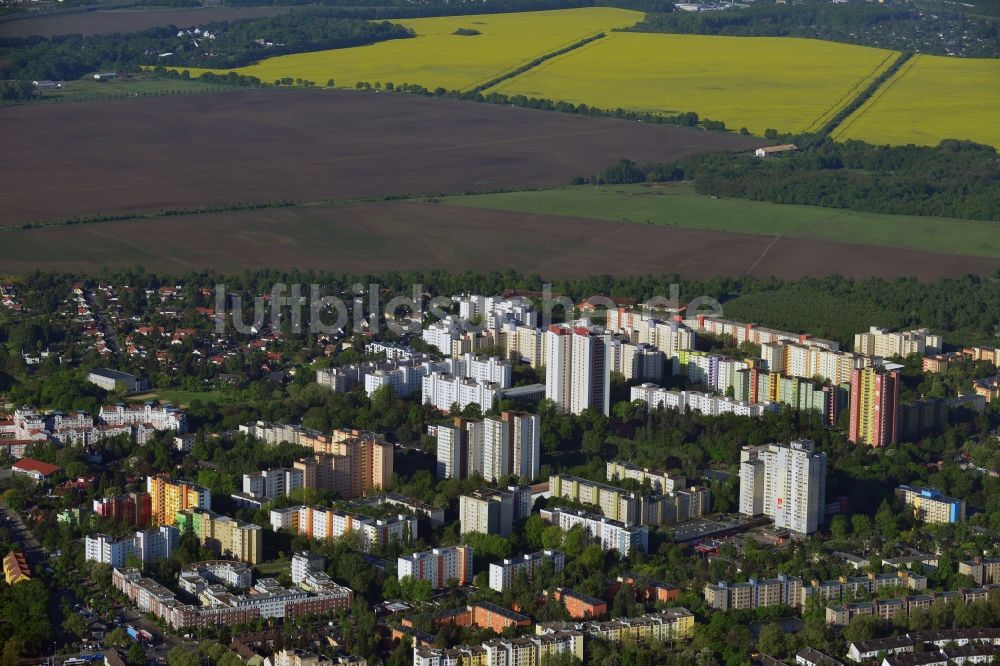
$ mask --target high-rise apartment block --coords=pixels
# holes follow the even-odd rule
[[[163,476],[147,477],[147,491],[150,496],[151,520],[158,525],[173,525],[178,512],[189,509],[211,510],[211,492],[206,488],[184,481],[173,482]]]
[[[825,498],[826,454],[816,452],[812,440],[797,440],[787,444],[770,444],[756,447],[744,446],[741,453],[740,484],[740,513],[750,516],[766,515],[774,519],[775,527],[805,534],[816,531],[824,516]]]
[[[388,486],[394,471],[393,446],[377,435],[357,430],[335,430],[330,437],[313,441],[312,446],[317,455],[294,463],[294,468],[303,471],[303,487],[336,491],[345,499],[363,496]]]
[[[850,402],[849,441],[879,447],[897,443],[899,436],[899,422],[900,366],[893,364],[888,364],[858,369],[852,373]]]
[[[482,421],[472,421],[457,417],[452,425],[434,426],[434,433],[438,440],[437,459],[438,478],[466,478],[478,473],[487,481],[494,482],[505,476],[516,475],[523,481],[529,481],[537,477],[540,464],[540,416],[506,410],[497,417],[488,417]]]
[[[589,408],[593,408],[608,416],[610,412],[610,376],[612,339],[610,334],[584,320],[575,325],[552,325],[546,333],[546,398],[553,400],[562,411],[578,414]]]
[[[529,486],[512,486],[506,489],[496,488],[483,488],[468,494],[460,496],[460,517],[462,534],[473,532],[488,534],[497,534],[504,537],[510,536],[514,521],[529,515],[531,508],[531,490]]]
[[[472,581],[473,567],[473,549],[468,546],[456,546],[444,548],[435,548],[429,551],[417,552],[397,559],[397,575],[400,580],[407,576],[418,581],[428,580],[433,589],[446,587],[452,579],[459,586],[467,585]]]

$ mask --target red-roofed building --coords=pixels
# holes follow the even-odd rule
[[[28,458],[25,458],[20,460],[12,466],[13,473],[28,476],[39,482],[45,480],[61,470],[59,466]]]
[[[30,580],[30,569],[23,553],[11,551],[3,558],[3,567],[5,580],[9,586],[20,582]]]

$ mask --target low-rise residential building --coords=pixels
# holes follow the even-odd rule
[[[316,506],[301,505],[280,509],[270,510],[270,522],[273,530],[284,530],[319,540],[344,537],[349,534],[356,534],[359,548],[365,552],[376,546],[390,543],[394,540],[405,543],[417,535],[418,523],[416,518],[403,514],[380,519],[338,509]]]
[[[310,615],[322,615],[349,609],[353,601],[353,591],[335,583],[322,573],[309,573],[299,589],[284,588],[273,579],[261,579],[246,594],[227,589],[221,581],[234,581],[241,584],[250,581],[244,565],[237,562],[219,561],[191,565],[181,574],[182,586],[195,591],[201,605],[186,604],[177,599],[173,592],[149,578],[143,578],[138,570],[115,568],[112,572],[112,582],[115,588],[125,595],[142,613],[151,613],[175,630],[187,627],[203,628],[252,622],[258,618],[282,618],[293,619]]]
[[[987,558],[977,557],[971,560],[963,561],[959,562],[958,569],[958,573],[971,576],[977,585],[982,585],[994,583],[1000,583],[1000,558]]]
[[[564,605],[570,617],[576,619],[592,619],[601,617],[607,614],[608,606],[606,601],[582,593],[568,588],[556,588],[546,595],[555,603],[560,603]]]
[[[613,482],[628,479],[632,479],[643,485],[648,481],[653,493],[664,494],[672,493],[686,487],[686,478],[682,475],[674,474],[642,467],[625,462],[617,461],[607,461],[606,466],[606,477]]]
[[[541,518],[546,522],[567,531],[578,525],[582,528],[589,538],[600,544],[603,550],[617,550],[621,557],[626,557],[635,549],[648,552],[648,526],[629,526],[622,522],[582,511],[557,508],[555,509],[545,509],[540,512]]]
[[[534,580],[538,571],[545,562],[551,562],[554,572],[560,572],[565,567],[565,555],[559,551],[549,550],[542,550],[531,553],[525,554],[519,558],[511,558],[505,559],[500,563],[490,563],[489,571],[490,588],[498,592],[503,592],[510,588],[518,577],[524,576],[530,581]]]
[[[974,380],[972,387],[974,392],[989,402],[1000,399],[1000,375]]]
[[[262,550],[262,530],[260,526],[240,521],[208,510],[195,508],[178,511],[175,523],[182,532],[189,529],[197,536],[202,545],[220,556],[231,557],[254,565],[260,561]]]
[[[695,391],[675,391],[666,389],[650,383],[645,383],[631,388],[631,401],[642,401],[649,409],[660,408],[696,412],[709,415],[734,414],[740,416],[759,417],[772,408],[767,405],[751,403]]]
[[[955,523],[965,520],[966,510],[966,501],[945,496],[935,489],[903,485],[896,487],[896,496],[912,509],[917,520],[928,523]]]
[[[616,643],[628,640],[643,642],[678,640],[689,638],[693,635],[694,625],[694,615],[683,607],[674,607],[655,613],[629,618],[617,618],[606,621],[558,622],[547,622],[536,625],[536,633],[543,635],[553,632],[564,631],[577,631],[583,634]]]
[[[795,656],[795,664],[802,666],[844,666],[844,664],[838,660],[811,647],[806,647],[798,651]]]
[[[568,654],[582,662],[584,658],[584,634],[576,631],[554,631],[543,635],[532,635],[511,639],[495,639],[478,646],[460,646],[449,649],[414,646],[413,655],[414,666],[510,666],[542,666],[543,660],[548,656]]]
[[[710,584],[705,586],[704,595],[709,607],[718,611],[754,609],[778,605],[786,605],[792,607],[800,607],[802,583],[801,578],[780,573],[776,579],[762,579],[752,578],[746,582],[740,583],[720,582],[714,585]]]
[[[14,585],[20,582],[26,581],[31,579],[31,571],[24,553],[11,550],[3,559],[3,567],[5,582],[9,585]]]
[[[929,610],[932,605],[943,603],[953,603],[960,600],[968,604],[988,600],[991,594],[999,593],[1000,586],[990,585],[984,587],[941,592],[930,592],[920,595],[907,596],[895,599],[877,598],[867,601],[861,601],[830,605],[826,607],[826,623],[835,626],[847,626],[854,617],[861,615],[872,615],[886,622],[890,622],[898,616],[906,617],[915,610]]]

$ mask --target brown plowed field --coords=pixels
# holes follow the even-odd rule
[[[915,275],[926,280],[968,273],[988,274],[1000,264],[1000,260],[832,242],[785,238],[776,241],[764,236],[456,207],[411,201],[317,206],[196,215],[0,232],[4,272],[43,270],[97,272],[101,267],[142,266],[149,270],[179,273],[189,268],[234,272],[262,267],[312,269],[374,274],[391,270],[447,270],[452,272],[512,269],[554,279],[598,274],[633,275],[675,272],[692,277],[741,274],[753,268],[754,276],[788,278],[837,274],[858,278]]]
[[[155,27],[175,25],[181,27],[201,26],[213,22],[272,16],[290,11],[291,7],[254,7],[242,8],[220,7],[201,7],[197,8],[158,10],[100,10],[20,17],[0,22],[0,37],[15,37],[35,35],[51,36],[65,34],[77,34],[88,35],[138,31]]]
[[[212,206],[235,202],[291,200],[308,201],[433,192],[437,193],[564,185],[574,176],[595,174],[624,157],[636,160],[665,160],[708,150],[746,150],[761,144],[759,139],[682,128],[399,94],[279,89],[114,101],[20,106],[0,111],[0,130],[7,159],[0,162],[0,225],[103,214]]]

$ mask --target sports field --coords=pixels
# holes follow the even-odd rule
[[[597,187],[581,186],[557,189],[449,197],[442,200],[446,204],[459,206],[527,213],[537,213],[643,224],[807,239],[821,241],[843,241],[876,246],[913,249],[960,255],[1000,258],[1000,223],[959,219],[865,213],[847,210],[711,197],[694,193],[689,184],[675,184]]]
[[[833,136],[838,139],[860,139],[874,143],[935,145],[945,138],[967,139],[1000,147],[1000,60],[955,58],[918,54],[878,90],[871,99],[841,125]]]
[[[757,135],[769,127],[788,132],[815,130],[853,98],[897,56],[891,51],[807,39],[785,38],[616,33],[546,62],[495,87],[491,91],[548,98],[606,108],[619,108],[672,113],[695,111],[702,117],[724,121],[731,130],[746,127]]]
[[[632,25],[642,19],[643,13],[610,8],[582,8],[566,10],[431,18],[392,21],[415,30],[416,38],[394,40],[361,47],[296,54],[271,58],[235,71],[270,82],[287,77],[312,81],[319,86],[334,78],[337,87],[353,87],[357,81],[419,84],[427,88],[468,89],[527,63],[536,58],[598,33]],[[469,36],[455,35],[455,31],[463,28],[481,33]],[[190,69],[194,77],[207,70]],[[223,73],[230,70],[208,70]]]

